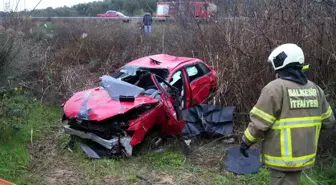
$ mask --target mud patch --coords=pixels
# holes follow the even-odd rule
[[[78,180],[76,178],[76,174],[72,171],[60,169],[54,169],[51,173],[47,175],[46,179],[47,183],[52,184],[69,184],[67,183],[75,184],[77,182],[78,184]]]
[[[189,161],[194,165],[200,166],[201,167],[205,167],[213,169],[220,169],[222,165],[223,161],[223,160],[226,156],[227,151],[229,147],[236,145],[231,141],[229,144],[227,139],[202,139],[201,141],[194,144],[190,147],[190,149],[188,157]]]
[[[104,182],[103,184],[119,185],[123,185],[126,184],[126,183],[122,177],[116,176],[105,176],[104,178]]]
[[[174,184],[173,177],[168,175],[168,174],[162,172],[160,173],[156,173],[155,176],[156,176],[155,180],[155,184],[165,184],[169,185],[176,184],[175,182]]]
[[[149,177],[149,178],[141,176],[138,176],[138,179],[141,180],[141,184],[146,183],[144,184],[161,185],[175,185],[176,183],[173,179],[174,177],[169,175],[169,174],[162,172],[152,172]]]

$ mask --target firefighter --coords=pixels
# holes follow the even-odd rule
[[[314,165],[320,129],[333,127],[335,119],[331,108],[322,89],[312,82],[307,79],[302,70],[304,63],[304,54],[301,48],[294,44],[285,44],[276,48],[270,55],[268,59],[275,71],[277,79],[271,82],[262,89],[261,94],[256,104],[250,112],[250,122],[243,135],[240,150],[245,157],[248,157],[247,150],[254,144],[263,138],[262,143],[260,161],[270,168],[270,185],[299,185],[300,181],[301,171]]]

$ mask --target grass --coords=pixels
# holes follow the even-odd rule
[[[0,178],[1,178],[18,183],[25,181],[28,176],[28,168],[30,161],[30,155],[28,149],[28,144],[32,141],[39,139],[44,134],[52,130],[53,127],[59,125],[58,121],[60,117],[60,112],[59,108],[52,106],[47,106],[41,103],[26,95],[12,95],[12,97],[0,99],[2,102],[6,101],[6,105],[1,106],[7,106],[8,110],[18,109],[23,110],[26,115],[28,115],[24,121],[19,124],[19,128],[9,134],[5,134],[7,138],[3,138],[0,141]],[[19,116],[0,116],[0,124],[8,123],[6,124],[18,124],[19,120],[14,118]],[[22,109],[25,105],[29,105],[30,109]]]
[[[78,144],[76,144],[75,150],[71,152],[60,147],[70,138],[62,134],[58,134],[59,127],[60,109],[57,107],[44,105],[37,101],[26,95],[18,94],[6,99],[9,108],[27,107],[23,105],[29,104],[30,110],[23,110],[28,114],[27,120],[16,133],[6,140],[1,140],[0,151],[0,178],[8,180],[17,184],[34,184],[38,185],[47,184],[135,184],[139,185],[147,183],[139,179],[137,176],[143,177],[153,182],[169,183],[179,185],[200,184],[227,185],[267,185],[269,172],[266,168],[261,168],[258,173],[249,175],[239,176],[226,171],[220,171],[217,165],[207,164],[207,158],[217,153],[213,150],[203,147],[203,149],[211,152],[199,159],[201,163],[195,163],[190,157],[186,156],[179,150],[172,147],[166,148],[164,152],[150,153],[138,157],[94,160],[89,160],[80,149]],[[301,185],[309,185],[313,184],[307,177],[307,176],[318,184],[329,185],[333,184],[336,179],[334,175],[336,168],[336,159],[331,159],[327,161],[322,161],[312,169],[306,170],[302,177],[302,181]],[[0,117],[0,120],[12,123],[14,121],[8,117]],[[218,143],[214,143],[211,147],[220,148],[228,147]],[[45,150],[47,148],[55,148],[55,150]],[[36,149],[27,149],[32,146],[36,147]],[[34,145],[30,145],[32,137]],[[33,129],[33,135],[30,134]]]
[[[329,99],[336,100],[334,67],[335,57],[335,28],[323,19],[308,25],[296,12],[302,12],[299,6],[286,3],[260,6],[278,10],[267,17],[249,20],[225,20],[214,23],[198,25],[188,21],[181,20],[173,24],[154,24],[153,32],[150,38],[144,38],[137,24],[123,24],[107,21],[97,21],[87,22],[79,21],[45,22],[36,25],[32,22],[24,25],[31,25],[22,29],[26,36],[22,41],[23,46],[20,50],[20,57],[10,63],[21,71],[6,71],[17,79],[27,82],[29,87],[45,95],[44,100],[55,102],[67,97],[73,92],[90,87],[97,83],[98,76],[112,72],[126,62],[140,57],[163,52],[174,55],[197,57],[216,67],[220,84],[215,104],[226,105],[236,105],[241,118],[239,123],[247,123],[248,116],[242,113],[248,112],[257,100],[261,88],[274,78],[274,74],[265,68],[265,62],[271,49],[282,43],[289,42],[297,43],[303,47],[308,63],[312,65],[311,79],[325,89]],[[268,184],[268,169],[261,169],[257,175],[237,176],[225,171],[220,171],[207,159],[217,155],[222,155],[226,146],[218,143],[214,144],[217,150],[209,150],[205,147],[201,162],[196,164],[177,150],[170,149],[162,153],[154,153],[132,159],[104,160],[91,161],[86,158],[79,149],[73,152],[64,151],[60,147],[68,138],[58,135],[59,109],[52,106],[47,106],[26,95],[19,94],[0,99],[0,169],[0,178],[4,178],[19,184],[55,184],[94,184],[144,184],[135,175],[145,176],[154,181],[166,180],[178,184]],[[305,172],[310,178],[320,184],[333,184],[335,169],[334,159],[330,159],[326,162],[322,161],[312,169]],[[335,12],[324,11],[329,5],[312,17],[334,17]],[[302,184],[314,184],[303,174]],[[316,4],[311,4],[305,8],[316,11]],[[23,115],[12,115],[8,113],[23,112]],[[282,15],[293,18],[279,20]],[[89,34],[85,39],[80,39],[83,33]],[[241,130],[246,124],[236,125]],[[21,45],[20,38],[16,45]],[[31,134],[33,139],[33,145],[31,145]],[[336,103],[331,101],[332,107]],[[33,34],[29,33],[32,27]],[[20,28],[14,32],[19,33]],[[2,52],[7,57],[7,52]]]
[[[82,169],[82,174],[86,182],[90,182],[90,184],[99,184],[105,181],[106,177],[111,177],[114,179],[123,179],[121,184],[147,184],[136,177],[138,176],[145,177],[153,182],[161,182],[166,181],[178,185],[200,184],[227,185],[265,185],[269,184],[268,178],[269,174],[267,167],[262,167],[256,174],[244,175],[236,175],[230,172],[224,171],[220,171],[217,166],[207,167],[207,165],[198,165],[194,163],[177,149],[171,148],[166,149],[165,152],[157,153],[149,153],[139,157],[135,157],[128,159],[112,159],[88,160],[81,150],[80,150],[78,145],[73,153],[69,152],[65,152],[65,155],[78,165],[78,168]],[[336,179],[333,174],[335,170],[335,164],[331,165],[329,164],[325,165],[319,164],[312,169],[305,171],[301,178],[301,185],[313,185],[312,180],[324,185],[331,185]],[[310,181],[307,176],[311,179]]]

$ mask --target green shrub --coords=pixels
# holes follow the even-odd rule
[[[13,88],[15,89],[3,90],[0,94],[1,95],[0,100],[0,130],[2,131],[0,137],[0,141],[8,141],[8,139],[12,139],[16,134],[24,125],[28,123],[29,117],[30,112],[33,105],[31,99],[26,98],[22,88]]]
[[[18,50],[15,48],[14,43],[15,41],[14,36],[13,36],[9,33],[0,31],[0,44],[1,42],[0,49],[0,77],[6,65],[12,61],[18,53]]]

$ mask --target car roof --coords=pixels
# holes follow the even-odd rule
[[[194,58],[184,57],[174,56],[166,54],[160,54],[156,55],[153,55],[140,58],[132,61],[127,64],[127,65],[144,67],[153,68],[162,68],[169,69],[169,70],[173,69],[181,64],[194,61],[201,61],[201,60]]]

